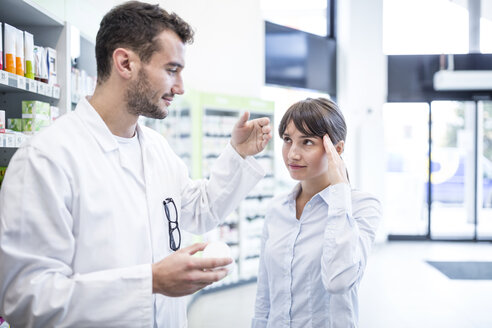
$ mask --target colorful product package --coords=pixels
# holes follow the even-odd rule
[[[41,131],[45,127],[49,126],[49,121],[37,118],[22,118],[22,120],[23,132],[27,134],[32,134],[32,133]],[[22,115],[26,117],[26,114]]]
[[[52,122],[56,120],[60,115],[59,108],[55,106],[51,106],[50,109],[51,116],[51,120]]]
[[[0,23],[0,70],[4,69],[3,68],[3,34],[2,23]]]
[[[34,79],[34,43],[33,36],[32,34],[28,32],[24,32],[24,45],[25,73],[25,77],[32,79]]]
[[[24,100],[26,101],[22,101],[22,114],[26,114],[41,115],[45,116],[50,119],[50,104],[45,102],[33,100]]]
[[[38,101],[22,101],[22,112],[23,126],[22,130],[25,132],[35,132],[39,131],[43,128],[49,126],[51,122],[51,108],[49,103]]]
[[[43,82],[48,83],[48,74],[46,56],[45,50],[43,47],[34,45],[34,52],[35,76],[35,80],[37,80]]]
[[[0,133],[5,133],[5,126],[6,128],[5,121],[6,123],[5,116],[5,112],[4,110],[0,110]]]
[[[24,32],[21,30],[17,29],[16,32],[16,64],[15,62],[16,70],[16,74],[24,77]]]
[[[4,23],[4,46],[5,58],[4,69],[9,72],[15,74],[16,72],[16,68],[15,64],[16,60],[16,39],[17,29],[12,26],[8,24]]]
[[[53,85],[57,84],[57,54],[55,49],[48,47],[46,47],[46,59],[48,71],[48,84]]]
[[[6,171],[7,168],[5,167],[0,167],[0,188],[3,181]],[[6,323],[5,322],[5,320],[4,322],[2,318],[2,324]]]
[[[23,131],[23,119],[19,118],[9,118],[8,121],[8,126],[10,130],[21,132]]]

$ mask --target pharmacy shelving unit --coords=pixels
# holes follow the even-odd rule
[[[0,81],[0,108],[6,110],[6,114],[8,118],[21,117],[21,100],[39,100],[47,102],[59,108],[62,113],[66,112],[70,100],[67,91],[67,82],[69,85],[70,64],[69,55],[70,43],[67,23],[45,12],[38,5],[26,0],[2,0],[0,3],[0,22],[5,22],[19,29],[30,32],[34,37],[35,44],[46,47],[47,46],[56,50],[57,54],[57,74],[58,86],[52,86],[2,71]]]
[[[87,76],[96,77],[97,73],[97,69],[95,53],[95,41],[89,37],[79,32],[77,33],[70,33],[71,35],[70,41],[71,45],[76,42],[78,42],[79,48],[79,55],[77,58],[77,68],[80,70],[84,70]],[[79,83],[85,83],[79,79],[78,82],[73,74],[71,75],[70,89],[67,91],[70,93],[71,103],[71,109],[74,109],[81,98],[92,92],[87,90],[89,92],[81,92],[80,88]],[[69,29],[74,29],[74,27],[67,23]]]
[[[6,111],[6,121],[10,118],[21,118],[21,104],[22,100],[38,100],[50,103],[51,105],[59,107],[61,112],[65,111],[69,102],[66,91],[64,87],[69,72],[68,67],[64,62],[68,62],[68,38],[66,26],[63,21],[49,15],[36,5],[28,1],[18,0],[2,0],[0,3],[0,21],[11,25],[19,29],[30,32],[34,36],[35,44],[50,47],[57,51],[57,71],[58,83],[61,87],[56,86],[52,86],[0,70],[0,109]],[[0,163],[5,168],[16,149],[0,148]]]
[[[232,128],[241,114],[245,111],[249,111],[252,118],[268,116],[273,123],[274,103],[260,99],[236,96],[215,94],[192,91],[187,91],[185,95],[177,98],[170,109],[169,116],[161,121],[142,118],[142,123],[155,129],[165,136],[174,150],[187,164],[192,177],[196,179],[209,177],[211,167],[230,140]],[[274,182],[273,167],[274,169],[273,145],[272,141],[265,150],[256,157],[260,164],[266,170],[266,177],[262,179],[235,211],[227,217],[224,223],[217,228],[201,237],[186,235],[185,245],[197,241],[213,241],[218,240],[226,242],[231,248],[236,263],[231,275],[222,281],[206,288],[206,292],[232,286],[251,281],[256,279],[259,260],[261,234],[264,220],[265,205],[273,196]]]
[[[0,110],[6,110],[6,118],[21,118],[21,100],[38,100],[47,102],[54,106],[58,107],[61,115],[72,109],[71,82],[71,60],[70,51],[72,42],[70,33],[71,25],[47,12],[34,2],[27,0],[0,0],[0,22],[9,24],[19,29],[30,32],[34,37],[34,43],[41,46],[50,47],[56,50],[57,85],[53,86],[26,78],[0,70]],[[85,70],[95,75],[94,43],[89,38],[82,36],[80,41],[81,55],[81,64]],[[7,164],[14,151],[0,148],[0,162]]]

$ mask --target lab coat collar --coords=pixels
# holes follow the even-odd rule
[[[104,151],[105,152],[110,152],[119,148],[118,142],[106,124],[98,113],[89,102],[90,97],[83,97],[75,109],[75,112],[82,120],[85,123],[88,130],[94,137]],[[144,130],[137,122],[136,129],[140,143],[143,145],[151,144],[150,139],[145,136]]]
[[[75,112],[85,124],[90,134],[92,134],[95,139],[99,144],[104,151],[105,152],[109,152],[118,149],[118,144],[108,127],[99,114],[89,102],[90,97],[83,97],[76,107]]]

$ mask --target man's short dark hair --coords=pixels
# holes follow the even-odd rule
[[[98,83],[105,81],[110,76],[112,64],[112,57],[114,50],[120,47],[128,48],[138,54],[138,55],[143,62],[148,62],[154,52],[159,51],[161,46],[155,39],[163,30],[172,30],[179,36],[183,43],[192,43],[194,33],[190,25],[174,13],[170,13],[156,5],[149,4],[137,1],[130,1],[115,7],[104,16],[100,24],[96,39],[96,57],[97,65]]]

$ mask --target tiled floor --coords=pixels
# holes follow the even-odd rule
[[[444,261],[492,261],[492,243],[466,243],[458,242],[452,243],[430,242],[392,242],[375,245],[373,249],[360,290],[360,328],[492,328],[492,280],[451,280],[434,268],[427,264],[425,260]],[[201,296],[189,307],[189,328],[237,328],[250,327],[250,321],[253,313],[256,284],[251,284]]]

